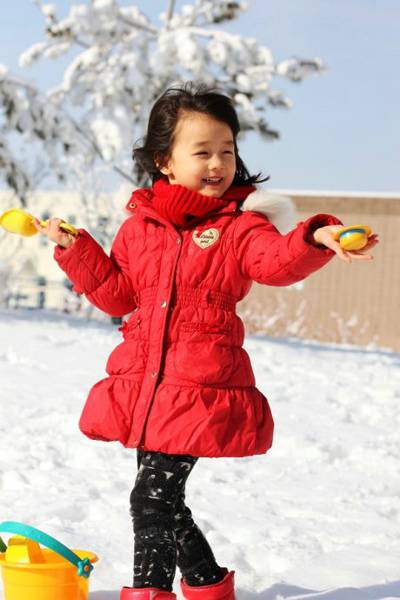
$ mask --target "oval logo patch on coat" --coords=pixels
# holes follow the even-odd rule
[[[194,242],[201,248],[204,249],[212,245],[218,240],[219,236],[219,231],[215,228],[210,228],[203,231],[199,234],[198,230],[193,231],[192,237]]]

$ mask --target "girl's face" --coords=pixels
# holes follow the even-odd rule
[[[233,134],[229,126],[225,123],[199,112],[183,112],[177,122],[171,154],[160,168],[161,173],[168,176],[170,184],[179,184],[207,196],[221,197],[230,186],[235,176],[236,164]]]

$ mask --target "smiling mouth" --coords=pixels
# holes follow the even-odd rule
[[[203,178],[203,181],[208,185],[216,185],[222,182],[223,178],[221,177],[217,178]]]

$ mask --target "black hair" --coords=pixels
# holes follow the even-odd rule
[[[269,177],[261,178],[261,173],[251,175],[239,155],[236,140],[240,127],[239,120],[231,98],[217,90],[204,84],[196,84],[190,81],[181,86],[168,88],[156,101],[151,110],[146,135],[142,146],[133,148],[133,158],[139,168],[140,176],[147,172],[153,183],[163,176],[156,164],[160,157],[164,159],[169,157],[172,149],[176,127],[181,111],[187,111],[203,113],[227,124],[230,128],[233,135],[236,163],[236,171],[232,185],[249,185],[266,181]]]

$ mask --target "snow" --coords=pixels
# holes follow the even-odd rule
[[[48,44],[45,42],[40,42],[33,45],[28,49],[21,54],[19,58],[19,65],[22,67],[26,66],[30,66],[40,55],[46,48]]]
[[[399,564],[400,485],[399,470],[400,422],[400,355],[384,351],[248,335],[245,345],[252,359],[258,385],[269,398],[277,426],[273,449],[266,455],[236,459],[200,459],[188,481],[187,499],[196,519],[207,536],[220,563],[236,570],[238,600],[314,600],[387,600],[400,597]],[[104,375],[105,358],[121,337],[115,325],[42,311],[4,311],[0,311],[0,372],[1,382],[0,423],[1,445],[0,464],[1,520],[17,520],[39,527],[74,548],[90,549],[102,557],[91,578],[92,600],[118,600],[121,585],[131,585],[132,537],[128,503],[136,472],[136,452],[117,445],[91,441],[79,432],[77,422],[88,388]],[[174,585],[178,594],[178,573]]]

